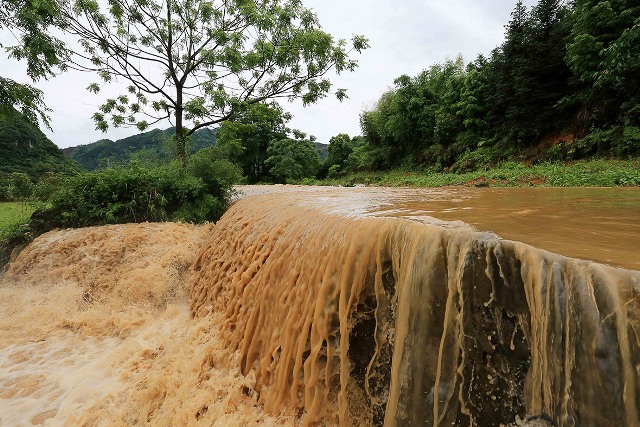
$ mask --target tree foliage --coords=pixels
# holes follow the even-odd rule
[[[568,135],[569,141],[552,144],[546,157],[570,159],[594,155],[628,156],[640,154],[640,145],[637,138],[640,119],[640,6],[630,1],[577,0],[568,4],[557,0],[542,0],[530,10],[518,1],[505,28],[505,41],[486,58],[481,56],[465,66],[461,58],[430,67],[414,77],[404,75],[397,78],[392,88],[381,96],[374,108],[362,112],[360,120],[366,145],[358,150],[361,168],[383,169],[392,167],[421,165],[460,171],[486,166],[501,159],[530,155],[563,135]]]
[[[3,0],[0,4],[0,30],[7,29],[13,34],[16,40],[14,44],[5,47],[11,57],[18,60],[27,60],[27,74],[34,80],[53,76],[57,69],[64,69],[67,50],[62,42],[50,34],[49,29],[54,24],[58,14],[58,3],[54,0]],[[9,79],[0,76],[0,116],[12,116],[14,108],[19,111],[32,122],[36,123],[40,120],[49,127],[48,109],[45,105],[41,91],[28,84],[21,84]]]
[[[231,159],[240,166],[249,183],[253,183],[268,180],[269,170],[265,163],[268,156],[267,151],[272,141],[286,138],[289,132],[286,125],[291,118],[290,114],[284,112],[282,108],[276,103],[267,104],[259,103],[251,106],[234,120],[223,123],[217,133],[218,143],[228,151]]]
[[[111,0],[106,7],[96,0],[66,0],[62,2],[61,15],[65,31],[78,37],[83,49],[74,58],[73,67],[96,71],[105,83],[118,79],[129,83],[128,92],[105,102],[94,116],[97,128],[104,130],[111,126],[137,126],[141,131],[159,120],[174,119],[178,155],[186,162],[185,140],[196,130],[229,120],[243,113],[250,105],[274,98],[301,98],[305,104],[313,103],[331,92],[331,83],[325,76],[330,69],[337,72],[352,71],[358,63],[349,57],[349,52],[367,49],[367,40],[361,36],[354,36],[349,47],[344,39],[335,41],[331,35],[322,31],[316,16],[298,0],[236,0],[222,1],[170,0]],[[88,89],[94,92],[100,91],[100,84],[91,84]],[[334,92],[339,99],[347,95],[342,88]]]
[[[638,81],[640,74],[640,4],[632,1],[607,1],[577,0],[567,49],[566,59],[574,74],[582,85],[576,95],[581,101],[584,116],[596,127],[622,121],[630,125],[640,126],[640,85]]]
[[[244,175],[249,183],[266,182],[289,182],[315,176],[320,169],[320,156],[319,151],[316,147],[316,139],[298,130],[288,128],[287,125],[292,117],[289,113],[285,113],[277,103],[261,104],[252,105],[236,119],[222,124],[216,135],[218,143],[217,149],[224,152],[224,156],[240,167]]]
[[[323,165],[323,175],[333,178],[348,172],[353,172],[366,166],[366,158],[362,157],[367,154],[363,150],[365,142],[363,137],[357,136],[352,138],[347,134],[338,134],[330,139],[329,145],[327,149],[328,153]]]
[[[307,139],[306,135],[298,133],[295,139],[287,138],[272,141],[267,150],[267,157],[265,164],[269,169],[271,177],[278,183],[284,183],[298,181],[304,178],[310,178],[315,177],[320,167],[320,158],[311,139]]]

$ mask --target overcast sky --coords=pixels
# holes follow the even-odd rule
[[[332,77],[334,88],[346,88],[349,99],[340,102],[330,97],[304,108],[301,103],[283,103],[283,107],[295,116],[289,126],[316,136],[320,142],[328,143],[331,137],[340,133],[359,134],[359,113],[374,103],[384,91],[393,85],[393,80],[402,74],[415,75],[431,65],[455,58],[460,53],[468,63],[481,53],[487,55],[504,40],[504,27],[517,0],[304,0],[305,5],[316,12],[324,30],[339,38],[349,39],[353,34],[364,34],[370,41],[370,48],[356,57],[361,65],[354,72]],[[34,85],[44,91],[46,104],[53,110],[51,114],[53,132],[42,129],[60,148],[89,143],[104,138],[117,139],[137,133],[136,129],[111,129],[105,134],[95,130],[91,116],[106,97],[122,93],[122,89],[110,88],[95,96],[84,89],[91,83],[97,81],[96,77],[87,73],[69,72],[48,81],[38,82]],[[25,64],[10,60],[3,56],[0,60],[0,75],[29,84]],[[10,36],[6,31],[0,35],[0,43],[11,44]],[[527,6],[535,4],[535,0],[525,0]]]

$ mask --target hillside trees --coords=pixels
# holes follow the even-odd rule
[[[106,8],[96,0],[64,0],[61,12],[65,31],[78,37],[84,51],[75,56],[72,67],[95,71],[107,83],[117,79],[130,83],[128,93],[106,100],[94,117],[97,128],[105,130],[110,126],[136,126],[141,130],[160,120],[173,119],[176,129],[175,141],[179,158],[186,164],[186,140],[195,131],[239,116],[251,105],[270,99],[283,98],[301,98],[306,105],[330,94],[331,84],[326,75],[330,69],[337,72],[352,71],[358,63],[348,56],[353,51],[359,52],[368,47],[365,37],[354,36],[349,47],[344,40],[335,41],[332,36],[322,30],[315,15],[298,0],[231,0],[222,2],[187,0],[112,0]],[[346,96],[344,89],[337,89],[334,94],[340,99]],[[100,86],[93,83],[88,89],[98,93]]]
[[[582,117],[587,126],[606,127],[613,125],[640,126],[640,86],[638,79],[640,72],[640,5],[633,1],[611,1],[577,0],[573,17],[573,23],[568,41],[566,59],[573,72],[581,84],[576,96],[582,104]]]
[[[495,130],[515,142],[521,147],[529,145],[549,131],[564,124],[558,117],[559,111],[556,104],[567,95],[570,72],[564,60],[565,54],[565,39],[569,30],[565,18],[567,11],[558,0],[541,0],[529,13],[520,0],[512,13],[512,18],[506,28],[506,39],[499,50],[495,52],[489,68],[494,89],[491,101],[494,106],[493,119]]]
[[[460,58],[429,67],[414,77],[404,75],[396,78],[394,87],[382,95],[375,106],[361,114],[361,129],[366,140],[364,160],[375,169],[398,167],[429,166],[439,169],[460,170],[486,166],[498,160],[520,156],[572,159],[597,154],[602,155],[627,156],[640,152],[640,6],[631,1],[581,0],[567,3],[557,0],[541,0],[529,11],[522,1],[518,2],[505,29],[505,41],[486,58],[482,55],[465,67]]]
[[[455,141],[455,136],[465,124],[459,112],[464,107],[460,102],[464,86],[465,70],[461,57],[454,61],[450,60],[427,69],[414,78],[405,75],[396,79],[394,90],[384,93],[373,110],[363,112],[361,119],[361,127],[368,144],[371,160],[371,165],[374,169],[391,167],[414,161],[421,162],[429,162],[436,157],[440,158],[443,154]]]
[[[11,108],[8,116],[0,115],[0,154],[0,172],[12,173],[17,172],[25,173],[35,180],[46,172],[75,173],[82,169],[76,162],[65,157],[60,149],[26,116]]]

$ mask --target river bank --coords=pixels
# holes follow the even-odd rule
[[[596,159],[592,160],[584,160],[568,163],[542,163],[531,165],[514,162],[505,162],[494,168],[459,173],[451,172],[440,172],[427,169],[419,170],[413,169],[367,172],[360,172],[339,177],[327,178],[323,180],[306,180],[300,184],[352,186],[351,185],[367,185],[397,187],[431,187],[454,186],[485,187],[527,187],[534,186],[557,187],[623,187],[640,186],[640,159],[623,160],[611,159]]]

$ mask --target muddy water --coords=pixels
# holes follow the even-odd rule
[[[216,225],[154,224],[125,225],[50,232],[40,237],[19,255],[0,282],[0,426],[116,425],[273,426],[316,425],[432,425],[501,426],[522,425],[526,417],[546,417],[561,426],[640,426],[640,339],[640,273],[572,259],[476,230],[488,229],[504,234],[489,223],[466,225],[457,214],[475,210],[490,215],[477,190],[416,190],[300,188],[282,187],[242,187],[244,195]],[[620,201],[609,200],[597,215],[609,218],[609,230],[627,212],[632,219],[636,193],[631,192]],[[526,217],[531,204],[523,192],[519,209],[501,212],[494,226]],[[547,200],[547,206],[580,205],[589,193]],[[623,265],[622,258],[611,256],[611,264]],[[495,192],[485,192],[495,202]]]
[[[463,207],[474,194],[443,189],[418,192],[409,197],[386,189],[254,188],[240,189],[253,196],[240,199],[221,220],[195,264],[191,307],[195,319],[222,313],[221,336],[233,354],[239,353],[242,373],[256,372],[256,389],[267,413],[292,404],[301,410],[303,425],[432,425],[505,426],[530,418],[547,419],[560,426],[640,426],[640,340],[640,273],[569,258],[515,241],[508,241],[460,222],[447,222],[428,216],[420,206],[438,206],[444,212]]]
[[[13,262],[4,278],[0,278],[0,426],[125,426],[138,425],[165,426],[264,426],[293,425],[294,416],[265,414],[256,401],[252,374],[244,376],[229,363],[233,357],[226,358],[225,343],[219,338],[216,317],[194,320],[190,315],[187,281],[190,267],[211,230],[210,226],[199,227],[183,224],[135,224],[50,232],[38,238]]]
[[[640,270],[640,188],[439,188],[433,189],[361,188],[342,188],[275,186],[253,187],[239,187],[241,194],[249,195],[275,192],[298,193],[327,206],[331,206],[344,213],[405,218],[427,223],[442,221],[460,221],[470,225],[481,231],[491,231],[506,239],[520,241],[542,249],[572,257],[604,263],[618,267]]]

